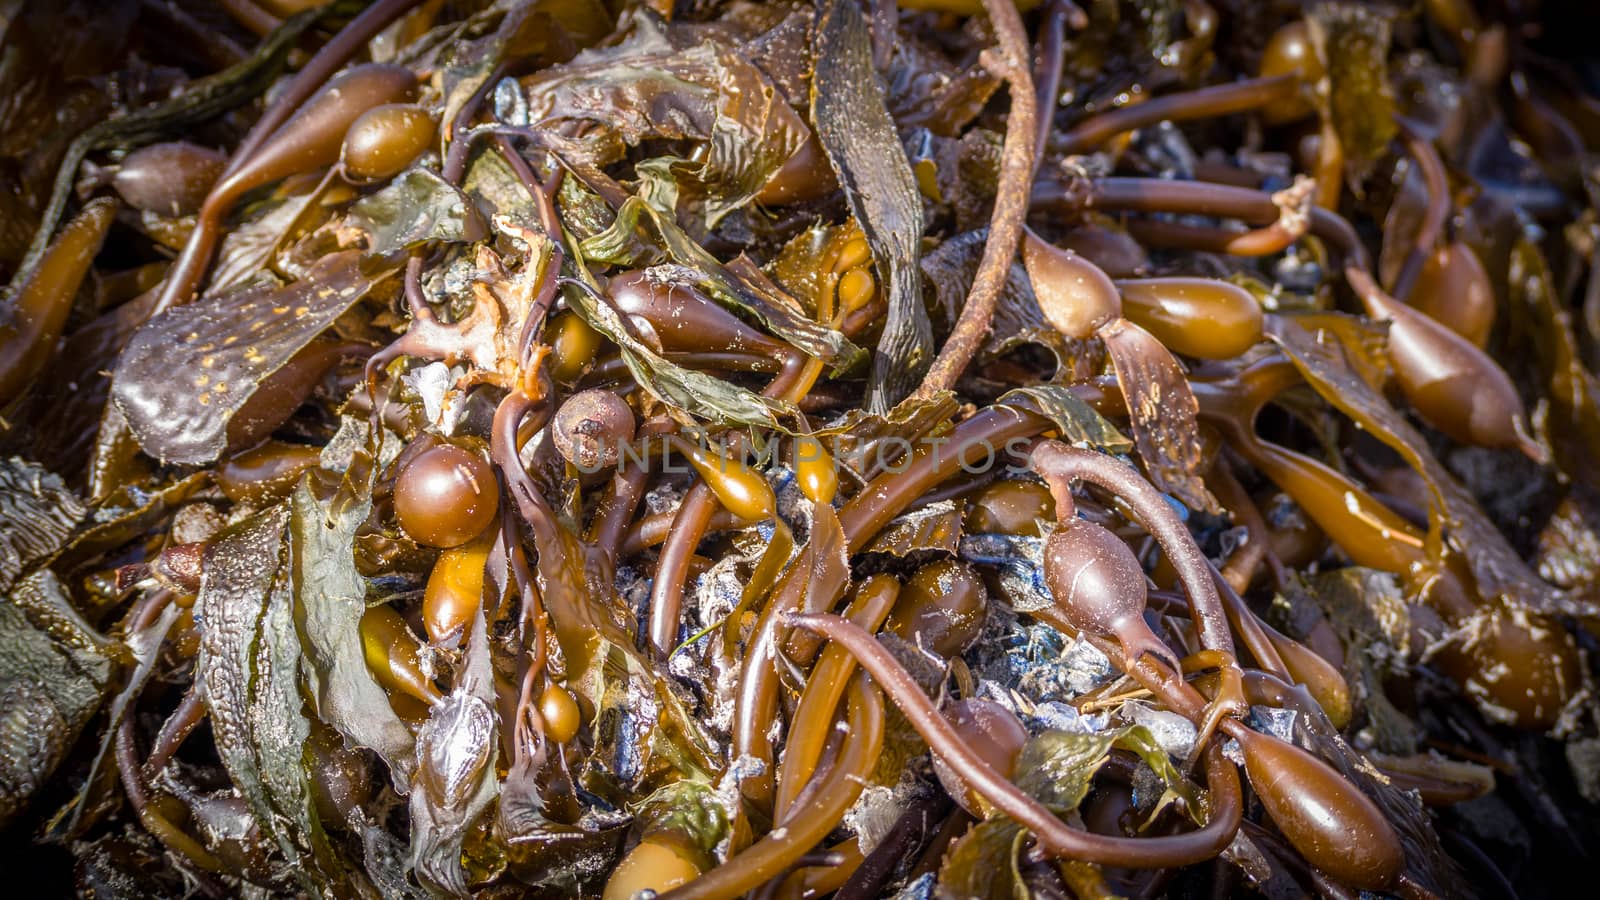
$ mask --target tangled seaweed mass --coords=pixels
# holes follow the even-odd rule
[[[1600,78],[1584,3],[1495,0],[1358,3],[1345,0],[678,0],[0,1],[0,708],[0,857],[31,896],[818,898],[1557,896],[1600,850],[1600,465]]]

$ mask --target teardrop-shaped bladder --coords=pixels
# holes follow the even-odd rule
[[[114,199],[104,198],[92,201],[53,241],[37,265],[16,286],[0,314],[0,408],[21,393],[51,358],[70,313],[79,288],[115,218],[119,203]]]
[[[1205,359],[1230,359],[1244,353],[1261,340],[1263,335],[1263,315],[1260,305],[1249,291],[1230,282],[1209,278],[1183,277],[1165,277],[1118,281],[1125,316],[1151,333],[1169,349],[1180,354]]]
[[[338,162],[350,126],[365,113],[380,105],[410,101],[418,88],[415,73],[403,66],[389,64],[369,64],[353,67],[327,83],[257,149],[214,187],[201,215],[208,219],[222,216],[244,193],[291,175],[312,171]]]
[[[958,702],[945,710],[944,714],[963,741],[995,772],[1005,778],[1011,778],[1017,758],[1029,737],[1028,731],[1013,712],[995,701],[972,697]],[[993,807],[951,767],[935,755],[934,771],[944,789],[964,810],[982,817]]]
[[[886,626],[888,630],[930,652],[946,658],[957,657],[973,645],[983,630],[989,605],[987,589],[981,577],[973,567],[964,562],[946,559],[933,561],[922,566],[907,580]]]
[[[666,438],[667,443],[686,458],[724,507],[739,517],[749,520],[766,520],[776,513],[776,499],[770,486],[762,476],[740,460],[715,454],[674,434]]]
[[[644,269],[618,274],[607,283],[605,294],[617,309],[629,318],[645,339],[667,352],[738,352],[785,356],[794,353],[792,349],[739,319],[693,286],[659,279]]]
[[[174,217],[196,214],[227,163],[226,156],[212,149],[181,141],[152,144],[130,153],[120,164],[112,182],[117,193],[130,205],[141,210]]]
[[[1377,806],[1358,789],[1321,760],[1300,748],[1235,723],[1228,723],[1226,732],[1240,744],[1250,782],[1272,821],[1295,848],[1311,864],[1343,884],[1364,890],[1381,891],[1395,885],[1406,863],[1397,834]]]
[[[1263,117],[1271,124],[1283,124],[1309,116],[1315,109],[1312,102],[1316,83],[1324,76],[1325,70],[1306,21],[1298,20],[1282,26],[1272,35],[1260,58],[1259,73],[1261,77],[1268,77],[1293,74],[1300,85],[1300,90],[1292,95],[1279,98],[1262,107]]]
[[[1480,259],[1470,246],[1459,240],[1440,247],[1428,257],[1410,294],[1410,302],[1418,310],[1449,328],[1480,349],[1486,346],[1496,318],[1496,301],[1491,281]]]
[[[1423,313],[1392,298],[1382,291],[1363,270],[1353,266],[1346,268],[1347,279],[1356,290],[1371,318],[1390,321],[1388,351],[1402,392],[1421,418],[1448,436],[1462,443],[1492,448],[1520,450],[1537,462],[1544,462],[1545,451],[1528,433],[1523,403],[1506,373],[1477,346]]]
[[[797,482],[802,492],[815,503],[832,503],[838,487],[837,463],[822,442],[814,436],[803,435],[796,438],[793,444],[793,464]]]
[[[1025,230],[1023,242],[1023,259],[1040,308],[1049,324],[1067,336],[1081,340],[1091,337],[1102,326],[1122,316],[1122,298],[1114,282],[1098,266],[1073,251],[1060,248],[1044,240],[1030,230]]]
[[[1144,572],[1128,546],[1104,527],[1086,520],[1076,519],[1057,528],[1046,541],[1044,553],[1044,575],[1058,610],[1077,630],[1118,642],[1130,664],[1148,653],[1165,661],[1176,673],[1180,667],[1173,653],[1156,637],[1144,619],[1148,595]]]
[[[1352,713],[1352,702],[1348,684],[1339,670],[1321,656],[1304,645],[1264,625],[1268,638],[1283,664],[1290,679],[1304,686],[1321,707],[1333,726],[1342,730],[1350,721]]]

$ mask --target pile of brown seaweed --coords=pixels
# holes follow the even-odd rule
[[[1545,896],[1593,861],[1600,824],[1600,707],[1594,691],[1600,548],[1600,63],[1578,54],[1592,28],[1581,3],[1444,0],[1385,5],[1328,0],[794,0],[337,0],[0,1],[0,374],[0,857],[42,896],[717,897]]]

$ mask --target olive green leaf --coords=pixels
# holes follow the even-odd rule
[[[1026,838],[1026,830],[1008,818],[996,818],[977,823],[953,845],[940,868],[936,895],[943,900],[1028,900],[1029,894],[1022,881],[1018,866],[1021,844]]]
[[[678,840],[697,849],[707,861],[715,859],[715,848],[728,836],[729,824],[725,808],[713,785],[697,780],[685,779],[670,784],[655,791],[644,800],[635,816],[637,830],[641,834],[671,833]]]
[[[1324,1],[1309,8],[1306,18],[1327,72],[1328,88],[1326,103],[1353,181],[1359,186],[1396,133],[1395,100],[1388,73],[1388,58],[1395,12],[1379,5]]]
[[[351,208],[346,222],[369,233],[368,257],[380,257],[414,249],[430,242],[477,242],[487,235],[488,229],[477,207],[463,191],[427,168],[415,167],[401,174],[380,190],[359,200]]]
[[[1075,446],[1096,448],[1108,453],[1121,454],[1132,450],[1132,443],[1108,421],[1067,387],[1058,385],[1040,385],[1010,390],[997,400],[997,405],[1013,407],[1047,417],[1055,425],[1061,440]]]
[[[358,492],[339,503],[323,503],[316,498],[307,480],[302,480],[291,499],[290,560],[295,617],[304,656],[304,676],[317,715],[357,746],[374,750],[388,765],[400,791],[406,791],[414,764],[412,733],[392,710],[382,687],[378,685],[365,661],[359,623],[365,608],[366,584],[356,570],[353,549],[356,530],[367,520],[372,504],[364,485],[345,483]]]

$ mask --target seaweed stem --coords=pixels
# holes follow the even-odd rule
[[[832,644],[823,650],[822,655],[813,668],[792,718],[794,724],[786,744],[780,767],[774,805],[774,820],[782,821],[799,796],[803,785],[810,781],[822,752],[825,732],[823,726],[832,716],[856,667],[855,660],[842,647]],[[900,594],[900,583],[891,576],[880,576],[863,583],[843,615],[868,633],[875,633],[887,618]]]
[[[1033,81],[1027,63],[1030,49],[1020,16],[1011,0],[983,0],[1000,45],[985,51],[986,65],[1009,83],[1011,103],[1003,146],[997,192],[984,251],[960,317],[911,399],[924,399],[952,387],[980,349],[1021,241],[1035,166],[1035,148],[1038,112]]]
[[[1250,257],[1272,255],[1283,251],[1305,234],[1311,225],[1313,203],[1317,186],[1314,179],[1301,174],[1292,185],[1273,194],[1272,199],[1280,211],[1278,218],[1268,225],[1240,232],[1212,226],[1197,226],[1184,223],[1156,220],[1131,220],[1126,226],[1130,234],[1142,243],[1167,248],[1179,248]]]
[[[1176,867],[1201,862],[1216,856],[1231,842],[1242,818],[1242,790],[1238,773],[1215,742],[1206,747],[1207,781],[1211,799],[1208,823],[1196,831],[1160,837],[1122,838],[1095,834],[1070,827],[996,771],[965,742],[910,675],[871,634],[841,617],[828,614],[790,615],[789,624],[814,631],[845,647],[888,695],[939,758],[995,807],[1033,832],[1041,850],[1048,856],[1140,869]]]
[[[1064,58],[1064,43],[1065,31],[1068,27],[1081,31],[1088,26],[1088,17],[1082,9],[1070,0],[1051,0],[1044,10],[1036,54],[1037,68],[1035,73],[1037,122],[1032,169],[1035,176],[1044,156],[1054,123],[1054,111],[1060,91]]]
[[[661,895],[661,900],[727,900],[754,889],[784,871],[827,837],[857,800],[881,754],[885,714],[882,694],[870,679],[859,673],[851,683],[846,721],[840,727],[844,734],[838,758],[819,783],[808,802],[795,808],[783,824],[723,864],[692,881]]]
[[[1119,134],[1166,121],[1191,121],[1249,111],[1295,94],[1300,88],[1300,75],[1286,74],[1211,86],[1164,96],[1097,114],[1081,122],[1064,136],[1059,149],[1065,155],[1082,154],[1093,150]]]
[[[1403,301],[1407,301],[1422,271],[1427,258],[1443,234],[1450,207],[1449,183],[1444,165],[1432,142],[1419,133],[1415,125],[1402,117],[1397,117],[1400,133],[1409,154],[1415,162],[1426,186],[1427,202],[1411,246],[1396,276],[1390,294]]]
[[[1190,214],[1232,218],[1262,224],[1273,223],[1283,214],[1272,194],[1248,188],[1206,182],[1127,177],[1072,180],[1072,182],[1042,180],[1033,190],[1033,205],[1057,212],[1073,212],[1091,209],[1105,211]],[[1370,269],[1370,258],[1354,229],[1343,217],[1319,206],[1310,210],[1309,232],[1330,244],[1346,261],[1365,269]]]
[[[207,717],[207,709],[197,681],[192,683],[185,692],[179,705],[164,723],[144,764],[144,771],[152,777],[162,771],[190,734]]]
[[[1139,519],[1141,525],[1158,541],[1185,587],[1197,632],[1205,648],[1232,654],[1234,645],[1208,561],[1167,499],[1131,467],[1105,454],[1066,446],[1056,441],[1040,440],[1030,454],[1030,467],[1047,481],[1056,500],[1057,515],[1063,517],[1073,515],[1072,481],[1086,481],[1099,485],[1126,502]]]

